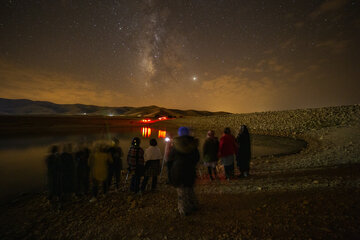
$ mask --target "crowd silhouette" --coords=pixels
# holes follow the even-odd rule
[[[165,145],[164,156],[161,152],[156,139],[150,139],[150,145],[143,151],[140,138],[134,136],[126,157],[127,169],[123,169],[123,161],[124,153],[120,146],[118,138],[113,138],[111,142],[99,141],[94,142],[91,147],[83,143],[78,144],[75,148],[72,144],[55,145],[50,148],[50,152],[46,159],[48,186],[48,201],[60,210],[66,202],[71,202],[73,198],[89,197],[91,202],[98,201],[99,187],[105,196],[111,188],[116,192],[127,189],[139,196],[148,190],[156,191],[159,177],[166,162],[167,174],[166,183],[175,187],[178,195],[178,208],[180,214],[186,215],[196,210],[198,205],[193,187],[196,179],[196,166],[200,160],[199,143],[198,139],[190,135],[190,130],[186,127],[179,127],[178,136],[168,139]],[[250,136],[247,126],[242,125],[236,137],[231,134],[230,128],[226,127],[219,141],[213,130],[208,131],[202,149],[202,160],[208,171],[208,176],[211,181],[219,179],[219,174],[216,169],[219,163],[223,165],[227,182],[234,178],[234,171],[235,161],[240,173],[239,177],[249,177],[251,153]],[[148,183],[151,177],[151,184]]]

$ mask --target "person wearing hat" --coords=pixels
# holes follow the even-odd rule
[[[119,141],[117,138],[113,138],[112,144],[113,144],[108,150],[111,155],[113,159],[113,162],[108,164],[108,187],[110,187],[112,183],[113,175],[115,178],[116,190],[120,189],[119,188],[120,182],[120,173],[122,169],[122,162],[121,157],[122,159],[123,153],[121,148],[119,145]]]
[[[207,132],[207,137],[204,143],[203,148],[203,157],[204,165],[207,167],[210,179],[213,180],[217,177],[216,169],[216,165],[218,161],[218,155],[217,157],[218,152],[219,142],[217,137],[215,137],[215,131],[211,130]],[[212,172],[214,173],[214,177],[212,176]]]
[[[178,131],[178,137],[174,138],[173,143],[173,147],[169,155],[169,161],[172,161],[171,173],[171,177],[170,181],[172,185],[176,188],[178,197],[178,210],[181,215],[187,215],[194,211],[198,208],[198,203],[194,191],[194,185],[196,177],[196,165],[200,158],[198,147],[198,139],[196,139],[192,136],[190,136],[190,132],[188,128],[184,127],[180,127]]]
[[[140,138],[136,137],[134,138],[133,138],[131,146],[128,152],[127,159],[127,160],[129,167],[129,171],[133,173],[131,180],[130,191],[135,192],[133,193],[138,193],[140,189],[140,180],[142,175],[143,177],[144,169],[144,152],[142,148],[140,146]]]

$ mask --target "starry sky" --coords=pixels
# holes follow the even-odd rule
[[[116,0],[91,1],[61,0],[2,0],[0,4],[0,97],[15,99],[23,98],[61,103],[78,103],[105,106],[141,106],[156,105],[169,108],[226,111],[238,113],[355,104],[360,103],[360,63],[360,0],[275,0],[271,1],[225,0]]]

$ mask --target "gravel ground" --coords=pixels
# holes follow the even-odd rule
[[[188,126],[194,129],[221,129],[228,126],[235,130],[242,124],[249,125],[251,133],[284,136],[302,139],[308,142],[308,147],[297,154],[278,157],[255,158],[251,163],[251,177],[244,179],[235,179],[227,183],[223,178],[211,182],[206,176],[199,177],[195,188],[200,204],[199,211],[187,217],[180,217],[176,209],[176,194],[174,188],[160,182],[158,191],[146,193],[141,196],[134,196],[125,191],[118,192],[112,191],[95,203],[89,203],[89,197],[73,199],[65,205],[64,210],[58,211],[50,206],[44,194],[25,196],[1,207],[0,226],[0,239],[360,239],[360,207],[358,203],[360,196],[360,105],[327,108],[231,115],[212,117],[185,118],[169,121],[168,126]]]

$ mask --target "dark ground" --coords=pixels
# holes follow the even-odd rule
[[[200,211],[184,218],[177,213],[176,194],[174,188],[160,183],[158,191],[146,193],[141,196],[133,196],[126,192],[117,192],[113,191],[99,199],[96,203],[89,203],[89,197],[75,200],[65,205],[63,211],[58,211],[52,208],[47,201],[45,194],[39,194],[35,196],[25,196],[11,203],[1,206],[0,229],[0,239],[360,239],[360,207],[359,202],[360,196],[359,179],[360,164],[336,166],[328,169],[303,170],[292,173],[262,173],[256,174],[246,179],[237,179],[230,182],[222,180],[211,182],[206,179],[199,179],[196,189],[200,204]],[[262,187],[262,191],[244,191],[236,193],[222,193],[217,190],[224,188],[236,189],[238,185],[255,185]],[[302,186],[290,190],[286,187],[282,189],[275,189],[270,187],[276,183],[282,185],[285,181],[287,185]],[[342,180],[327,187],[321,184],[334,178]],[[316,179],[315,187],[308,187],[304,188],[302,184]]]

